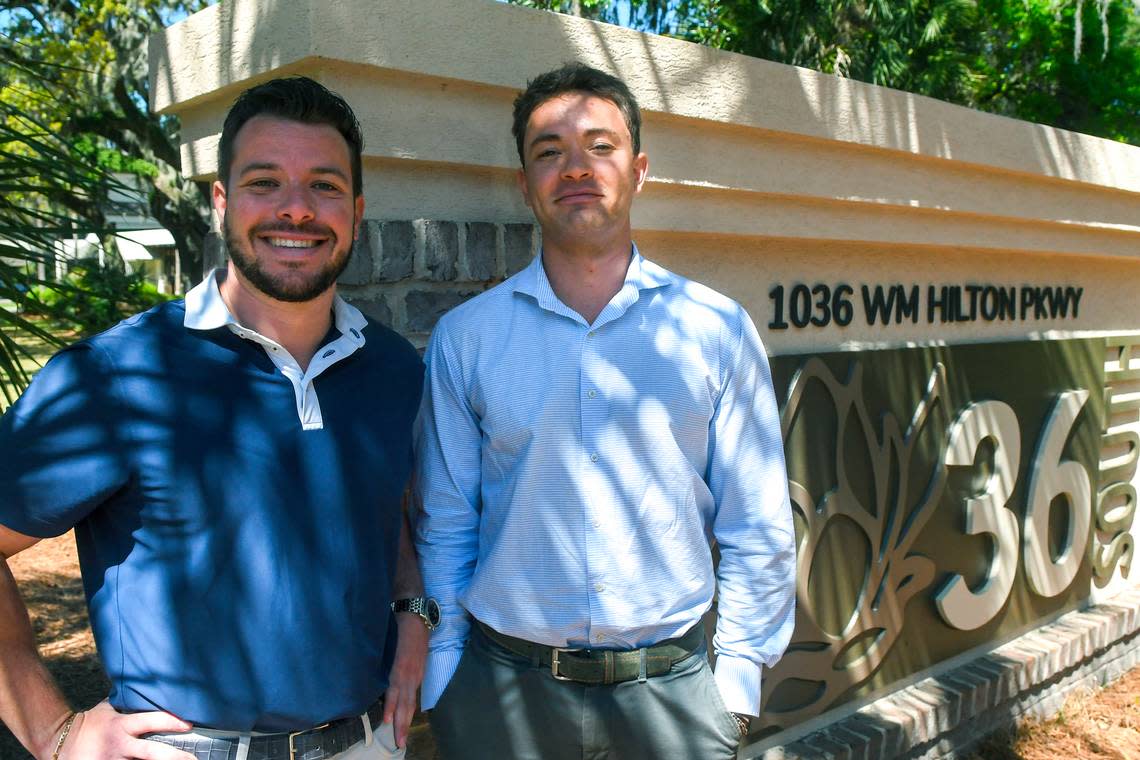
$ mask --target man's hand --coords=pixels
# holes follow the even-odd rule
[[[118,760],[122,759],[141,760],[193,760],[194,756],[164,744],[139,738],[143,735],[153,733],[179,733],[191,730],[191,725],[166,712],[149,712],[130,714],[120,714],[105,701],[78,716],[59,754],[60,760]]]
[[[398,636],[393,665],[389,677],[389,687],[385,695],[383,722],[393,722],[397,747],[405,747],[410,724],[417,706],[417,692],[423,679],[428,646],[429,632],[423,620],[413,613],[397,613]]]

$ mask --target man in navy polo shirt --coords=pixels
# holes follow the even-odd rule
[[[0,422],[0,661],[0,718],[37,758],[109,758],[368,759],[401,757],[426,654],[428,616],[400,502],[411,470],[411,429],[421,392],[422,362],[411,345],[340,299],[334,289],[362,220],[360,127],[346,102],[310,79],[271,81],[243,93],[225,119],[213,203],[222,221],[231,261],[179,301],[167,303],[57,354]],[[83,713],[73,713],[36,655],[31,626],[5,559],[74,526],[92,627],[112,687],[108,700]]]

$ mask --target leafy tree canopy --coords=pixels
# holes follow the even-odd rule
[[[981,109],[1140,145],[1140,12],[1130,3],[1120,2],[1059,4],[1048,0],[997,1],[979,0],[979,9],[988,21],[979,69],[985,73],[974,90],[974,105]]]
[[[200,274],[200,259],[204,236],[209,232],[208,189],[181,177],[177,120],[150,113],[147,53],[148,34],[164,26],[173,17],[191,13],[209,4],[207,0],[10,0],[0,19],[0,35],[6,48],[0,100],[7,109],[30,117],[69,144],[69,149],[107,172],[127,172],[143,179],[149,196],[149,213],[173,234],[184,268],[193,276]],[[101,210],[95,206],[71,204],[69,209],[94,228],[104,225]]]

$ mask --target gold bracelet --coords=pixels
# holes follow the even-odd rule
[[[63,728],[52,755],[52,760],[59,760],[60,752],[78,715],[76,712],[71,712],[64,724]]]

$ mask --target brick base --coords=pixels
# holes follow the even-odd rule
[[[880,699],[813,732],[773,748],[764,741],[741,752],[742,760],[891,760],[933,760],[968,756],[970,749],[985,736],[1028,716],[1047,717],[1056,713],[1072,691],[1105,685],[1140,664],[1140,589],[1132,589],[1105,603],[1066,615],[966,663],[959,664]]]

